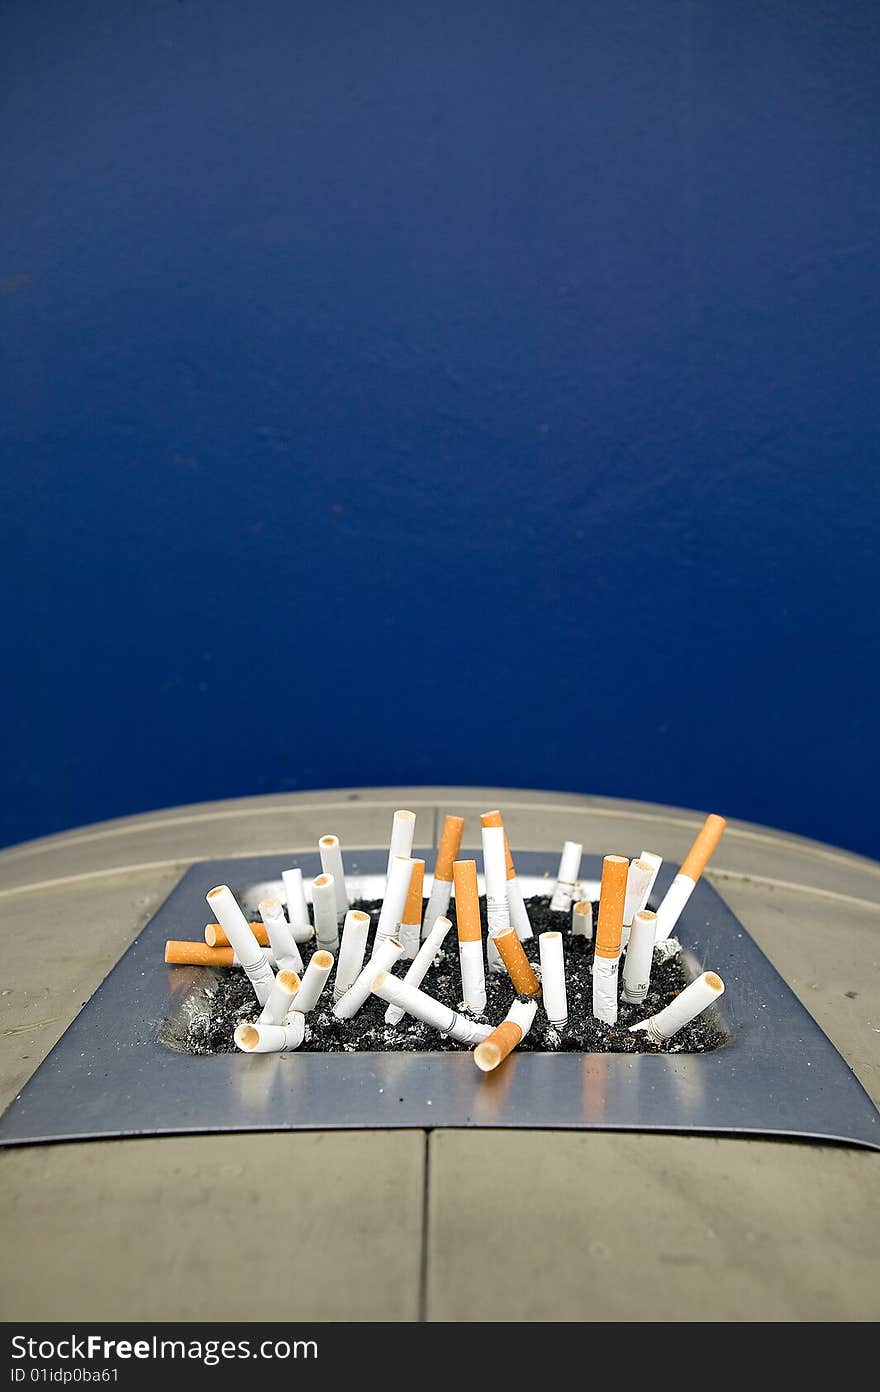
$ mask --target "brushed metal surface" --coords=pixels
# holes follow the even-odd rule
[[[203,862],[191,868],[109,975],[0,1121],[0,1144],[151,1134],[264,1130],[474,1126],[746,1133],[834,1140],[880,1148],[880,1115],[848,1066],[713,887],[701,880],[682,917],[678,933],[696,964],[717,969],[727,984],[723,1013],[730,1041],[715,1052],[694,1055],[528,1054],[513,1056],[495,1075],[483,1076],[468,1053],[369,1053],[193,1056],[171,1051],[158,1040],[161,1024],[175,1009],[175,996],[191,987],[196,969],[167,969],[162,957],[166,937],[193,936],[205,918],[204,895],[212,885],[227,881],[238,891],[276,881],[288,859],[247,857]],[[543,852],[519,852],[516,860],[522,876],[553,876],[557,857]],[[387,853],[366,850],[347,857],[352,877],[383,871]],[[584,861],[583,875],[598,879],[602,860],[591,856]],[[305,874],[319,873],[317,855],[300,856]],[[665,865],[658,884],[664,890],[675,870]]]

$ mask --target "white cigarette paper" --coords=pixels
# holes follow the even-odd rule
[[[292,1011],[304,1015],[313,1010],[322,992],[335,960],[329,951],[318,949],[314,953],[303,976],[300,986],[292,1002]]]
[[[406,810],[399,810],[394,812],[389,849],[386,877],[390,876],[392,865],[396,857],[407,859],[411,856],[413,844],[416,817],[413,812]]]
[[[265,1005],[274,982],[274,973],[256,939],[234,896],[228,886],[222,885],[210,890],[206,896],[207,903],[223,929],[234,952],[251,983],[260,1006]]]
[[[487,906],[488,934],[503,932],[511,927],[507,891],[507,871],[503,827],[485,826],[481,829]]]
[[[556,912],[567,912],[576,896],[576,883],[578,879],[583,851],[583,845],[565,840],[560,862],[556,886],[550,904],[550,910]]]
[[[696,886],[696,881],[686,875],[679,873],[673,881],[657,911],[656,922],[656,941],[660,942],[669,937],[677,923]]]
[[[491,1033],[492,1027],[472,1021],[418,989],[384,971],[376,976],[371,985],[373,993],[460,1043],[467,1044],[477,1043]]]
[[[333,1014],[339,1019],[351,1019],[363,1005],[370,994],[373,980],[380,971],[387,971],[403,954],[403,945],[393,938],[386,938],[379,945],[371,959],[367,962],[351,987],[333,1006]]]
[[[315,924],[315,933],[317,944],[321,949],[335,952],[339,945],[335,882],[332,875],[324,873],[320,875],[313,881],[312,890]]]
[[[630,1004],[641,1004],[645,999],[649,986],[654,953],[654,937],[656,925],[656,914],[646,910],[638,910],[634,917],[622,975],[622,992],[624,1000]]]
[[[651,877],[645,889],[642,902],[638,905],[637,909],[646,909],[656,881],[657,875],[663,863],[663,859],[659,854],[644,850],[639,854],[639,860],[650,865],[652,869]]]
[[[559,932],[542,932],[539,936],[539,947],[542,995],[545,1012],[550,1023],[555,1029],[561,1029],[566,1025],[568,1018],[567,996],[562,933]]]
[[[407,984],[416,987],[420,986],[452,926],[449,919],[441,916],[436,921],[402,980]],[[397,1025],[406,1012],[398,1006],[390,1005],[385,1014],[386,1025]]]
[[[341,922],[349,908],[344,869],[340,843],[338,836],[328,834],[321,837],[318,844],[322,871],[333,877],[335,890],[337,919]]]
[[[386,884],[386,888],[377,926],[372,956],[375,960],[381,942],[397,937],[407,897],[414,864],[413,859],[408,857],[395,857],[391,864]]]
[[[589,940],[593,939],[593,906],[591,901],[581,900],[574,904],[572,911],[571,930],[573,936],[582,936]]]
[[[482,940],[459,941],[459,955],[463,997],[466,1007],[476,1014],[482,1014],[485,1009],[487,997],[486,991]]]
[[[313,934],[304,887],[302,869],[294,868],[282,872],[282,881],[289,922],[295,942],[301,943],[309,941]]]
[[[595,955],[593,963],[592,1004],[594,1017],[608,1024],[615,1024],[618,1016],[618,982],[619,960]]]
[[[349,910],[345,918],[334,985],[334,1000],[339,1000],[352,985],[362,971],[370,922],[370,914],[359,910]]]
[[[724,983],[716,973],[710,971],[704,973],[683,990],[668,1006],[647,1020],[630,1027],[631,1032],[644,1030],[653,1043],[658,1044],[672,1037],[718,999],[724,990]]]
[[[259,1017],[259,1023],[283,1024],[291,1010],[294,998],[300,986],[300,979],[296,972],[284,969],[278,972],[268,998]]]
[[[507,879],[506,890],[511,923],[521,942],[533,937],[533,931],[517,876],[515,875]]]
[[[655,872],[649,862],[638,859],[630,862],[627,878],[623,923],[624,927],[628,927],[632,925],[634,914],[644,906]]]
[[[276,898],[268,898],[261,901],[258,906],[259,913],[267,931],[272,952],[280,967],[302,973],[304,966],[301,955],[288,923],[280,900]]]
[[[422,927],[422,938],[426,941],[437,920],[446,916],[451,898],[452,892],[452,881],[438,880],[435,876],[425,911]]]
[[[303,1015],[294,1016],[285,1024],[280,1025],[261,1022],[250,1024],[240,1024],[235,1031],[234,1042],[240,1050],[250,1053],[265,1053],[295,1050],[301,1045],[305,1034],[305,1020]]]

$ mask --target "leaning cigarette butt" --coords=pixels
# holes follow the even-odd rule
[[[646,861],[637,858],[630,863],[627,878],[623,918],[624,927],[631,926],[635,912],[643,907],[643,903],[646,899],[646,893],[654,875],[653,867]]]
[[[341,922],[348,910],[349,906],[345,881],[345,875],[339,837],[328,834],[320,837],[318,843],[322,872],[333,876],[335,890],[337,919]]]
[[[564,1028],[568,1020],[568,1012],[563,943],[562,933],[550,931],[539,934],[539,948],[541,968],[541,987],[544,1010],[551,1025],[558,1030]]]
[[[501,827],[504,832],[504,840],[507,886],[507,895],[510,918],[520,940],[525,941],[533,936],[533,932],[517,877],[506,830],[503,826],[502,813],[496,809],[481,815],[481,827]],[[490,966],[494,967],[490,954]]]
[[[206,944],[211,947],[221,948],[230,946],[228,939],[223,929],[216,922],[205,925],[204,935]],[[269,938],[265,924],[261,921],[249,921],[249,926],[260,946],[264,947],[269,946]]]
[[[654,951],[654,938],[656,926],[656,914],[646,910],[638,910],[634,916],[622,976],[622,992],[624,1000],[630,1004],[642,1004],[649,988]]]
[[[335,881],[333,876],[325,872],[315,878],[312,885],[312,896],[315,924],[315,935],[318,946],[327,951],[336,951],[339,945]]]
[[[556,885],[549,907],[552,912],[567,912],[576,896],[576,884],[580,871],[583,849],[581,844],[565,840],[560,862]]]
[[[380,971],[386,971],[401,957],[403,950],[402,944],[394,938],[385,938],[379,945],[350,988],[333,1006],[333,1014],[339,1019],[351,1019],[363,1005],[370,994],[373,980]]]
[[[334,985],[334,1000],[340,999],[355,981],[362,970],[370,922],[370,914],[359,910],[349,910],[345,918]]]
[[[683,990],[668,1006],[647,1020],[630,1027],[631,1032],[644,1030],[653,1043],[658,1044],[669,1039],[715,1001],[724,992],[724,983],[716,973],[710,971],[704,973]]]
[[[297,867],[282,872],[282,881],[289,922],[295,940],[299,943],[309,941],[313,935],[305,893],[302,870]]]
[[[580,900],[574,904],[572,911],[571,931],[573,936],[582,936],[589,940],[593,939],[593,906],[591,902],[586,900]]]
[[[507,879],[503,827],[482,827],[482,844],[486,890],[488,927],[490,934],[504,932],[510,925],[510,918],[507,895]]]
[[[371,984],[372,992],[389,1003],[397,1006],[442,1033],[461,1043],[470,1044],[486,1038],[491,1031],[491,1027],[472,1021],[413,986],[383,971],[375,976]]]
[[[293,999],[300,987],[300,979],[296,972],[291,970],[283,970],[278,972],[268,998],[259,1017],[259,1023],[283,1024],[293,1004]]]
[[[290,965],[292,969],[298,973],[302,973],[304,966],[302,958],[279,899],[271,897],[261,901],[258,907],[264,928],[276,960]]]
[[[385,893],[377,925],[372,957],[374,960],[381,941],[399,937],[399,929],[405,908],[415,862],[409,857],[398,856],[393,859],[387,878]]]
[[[448,918],[441,916],[436,921],[421,946],[403,979],[408,985],[420,986],[442,945],[445,938],[452,926]],[[386,1025],[396,1025],[403,1017],[405,1012],[396,1006],[390,1005],[385,1015]]]
[[[659,871],[664,860],[660,855],[643,849],[638,857],[640,861],[648,863],[652,869],[651,879],[645,889],[642,903],[637,905],[637,909],[646,909]]]
[[[422,925],[422,938],[426,940],[438,918],[447,916],[452,889],[453,873],[453,864],[459,853],[464,824],[464,818],[446,815],[439,845],[432,886]]]
[[[517,993],[521,995],[536,996],[541,992],[541,985],[512,926],[494,936],[494,942],[506,970]]]
[[[413,960],[418,952],[421,936],[425,861],[420,859],[413,859],[409,887],[400,923],[399,939],[404,945],[404,959]]]
[[[670,936],[700,877],[719,841],[726,825],[725,819],[715,814],[709,814],[657,911],[657,942],[662,941]]]
[[[304,1015],[313,1010],[323,990],[334,963],[333,953],[320,949],[314,952],[304,974],[299,988],[291,1003],[291,1010]]]
[[[453,868],[455,890],[457,930],[463,998],[468,1008],[479,1015],[486,1006],[486,994],[476,861],[455,861]]]
[[[453,863],[458,857],[463,833],[464,821],[463,817],[446,815],[439,844],[433,879],[451,883],[453,878]]]
[[[528,1032],[534,1019],[537,1008],[537,1001],[526,1002],[514,1001],[506,1018],[474,1049],[474,1059],[480,1069],[485,1072],[493,1071],[519,1044]]]
[[[185,965],[208,966],[218,968],[241,968],[242,964],[231,946],[212,948],[200,941],[167,940],[165,947],[165,964],[170,965]],[[270,967],[276,964],[276,959],[269,949],[260,949],[264,959]]]
[[[592,984],[592,1005],[594,1017],[608,1024],[616,1023],[618,1012],[618,971],[628,866],[626,857],[611,855],[604,857],[596,932]]]
[[[302,1043],[305,1032],[305,1020],[303,1015],[294,1016],[285,1024],[273,1024],[261,1022],[240,1024],[235,1030],[234,1041],[237,1047],[244,1052],[253,1053],[284,1052],[297,1049]]]
[[[412,850],[416,818],[414,812],[407,810],[396,810],[393,817],[386,876],[390,875],[392,864],[396,857],[410,858]]]
[[[229,886],[221,885],[210,890],[206,896],[209,907],[224,930],[235,953],[250,981],[261,1007],[265,1004],[274,981],[274,975]]]

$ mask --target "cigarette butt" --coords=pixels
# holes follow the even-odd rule
[[[205,926],[204,935],[206,944],[211,947],[221,948],[231,946],[225,932],[218,923],[210,923]],[[263,922],[256,922],[250,921],[249,925],[260,946],[265,947],[269,946],[269,938],[267,930]]]
[[[667,1007],[648,1019],[630,1027],[631,1032],[644,1030],[653,1044],[659,1044],[669,1039],[715,1001],[724,991],[724,983],[718,974],[708,970],[689,984]]]
[[[593,938],[593,906],[590,901],[582,900],[574,904],[572,911],[572,923],[571,928],[572,936],[582,936],[589,940]]]
[[[464,826],[464,818],[458,816],[446,815],[438,849],[434,875],[434,881],[452,882],[453,877],[453,864],[459,854]]]
[[[515,867],[510,848],[506,830],[503,826],[502,813],[496,809],[481,815],[481,826],[486,827],[501,827],[504,831],[504,843],[507,880],[513,879],[516,875]]]
[[[519,940],[514,929],[510,927],[502,933],[494,935],[493,940],[517,993],[526,996],[535,996],[540,992],[541,986]]]
[[[710,814],[705,821],[680,868],[679,874],[684,875],[697,882],[716,848],[726,827],[726,820],[717,814]]]
[[[478,942],[482,940],[476,862],[472,860],[454,862],[453,868],[457,934],[459,942],[473,941]]]
[[[563,847],[556,884],[549,907],[552,912],[567,912],[576,896],[576,884],[580,871],[583,848],[580,843],[566,841]]]
[[[401,924],[416,925],[421,929],[423,906],[423,889],[424,883],[425,861],[420,859],[413,859],[412,868],[408,892],[405,902]]]
[[[239,1049],[247,1053],[258,1053],[279,1052],[293,1050],[299,1047],[303,1040],[306,1026],[304,1016],[300,1015],[291,1017],[282,1025],[263,1022],[243,1023],[236,1028],[234,1035],[234,1042]]]
[[[291,1008],[293,1000],[300,987],[300,979],[296,972],[291,970],[281,970],[277,974],[268,998],[259,1017],[259,1022],[279,1025],[283,1024]]]
[[[333,993],[335,1001],[341,998],[354,982],[362,970],[370,922],[370,914],[359,910],[349,910],[344,923]]]
[[[608,855],[603,858],[603,864],[596,936],[595,955],[610,959],[618,959],[620,952],[624,909],[629,862],[626,858],[618,855]]]
[[[313,953],[302,979],[300,986],[291,1003],[291,1011],[304,1015],[313,1010],[322,992],[334,962],[333,953],[320,949]]]
[[[322,873],[315,878],[312,885],[312,895],[315,924],[315,935],[318,946],[323,949],[335,952],[339,946],[337,900],[334,875],[327,873]]]
[[[469,1044],[480,1042],[491,1033],[491,1027],[469,1019],[408,983],[393,976],[383,970],[378,973],[371,982],[370,990],[389,1004],[394,1005],[460,1043]]]
[[[318,847],[323,872],[333,877],[336,900],[337,920],[342,921],[349,908],[345,879],[344,868],[339,838],[331,834],[325,834],[319,838]]]
[[[301,868],[295,867],[282,872],[283,891],[287,906],[289,922],[294,939],[299,943],[309,941],[313,935],[305,893]]]
[[[485,1072],[493,1071],[519,1044],[529,1029],[534,1019],[537,1007],[536,1002],[514,1002],[506,1018],[474,1049],[474,1059],[480,1069]]]
[[[165,963],[171,965],[201,965],[219,967],[232,967],[234,963],[234,951],[231,946],[223,947],[211,947],[207,944],[196,941],[167,940],[165,947]]]
[[[289,924],[285,917],[281,900],[273,896],[259,901],[259,910],[272,952],[279,964],[300,974],[304,969],[303,960]]]
[[[390,873],[392,864],[396,857],[401,857],[407,859],[411,857],[416,819],[415,813],[405,809],[398,809],[393,815],[386,878]]]
[[[653,962],[656,916],[652,911],[639,910],[634,915],[623,973],[622,988],[624,1000],[630,1004],[642,1004],[649,988]]]
[[[563,939],[561,932],[552,931],[539,934],[539,945],[541,968],[541,982],[544,1010],[551,1025],[558,1030],[564,1029],[568,1019],[567,990],[565,973]]]

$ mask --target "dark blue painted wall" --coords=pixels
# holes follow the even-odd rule
[[[594,791],[722,810],[876,853],[877,558],[879,9],[875,3],[620,3],[249,0],[6,0],[0,7],[0,189],[5,668],[1,728],[9,743],[0,840],[182,801],[351,783],[488,782]]]

